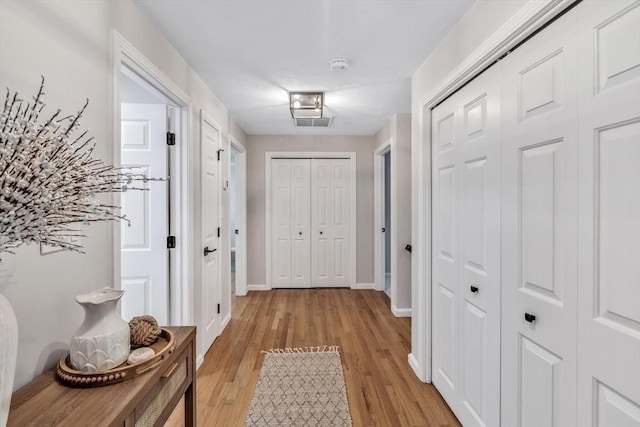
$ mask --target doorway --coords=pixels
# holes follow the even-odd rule
[[[246,272],[247,268],[246,247],[246,148],[231,136],[230,139],[230,151],[229,186],[230,212],[229,216],[230,220],[230,244],[231,296],[232,300],[236,296],[243,296],[247,294]]]
[[[121,212],[130,221],[114,222],[113,227],[113,282],[116,288],[126,290],[121,305],[122,317],[126,319],[143,314],[153,315],[162,325],[192,324],[191,290],[187,265],[189,242],[189,221],[190,201],[187,190],[188,132],[190,98],[118,33],[113,31],[113,87],[114,104],[113,117],[114,135],[113,164],[125,167],[137,167],[136,171],[150,177],[164,179],[134,185],[149,191],[125,191],[113,195],[113,205],[123,207]]]
[[[388,297],[391,298],[391,223],[391,152],[389,149],[383,156],[384,162],[383,173],[384,177],[383,182],[384,187],[383,192],[384,217],[383,221],[384,225],[382,231],[384,235],[384,244],[383,248],[385,261],[384,264],[384,290]]]
[[[375,281],[374,286],[376,290],[385,292],[393,303],[392,256],[392,190],[392,172],[391,168],[392,152],[392,138],[389,138],[374,151],[374,204],[375,208],[374,217],[375,230],[374,249],[375,258],[374,269]]]
[[[120,163],[122,167],[131,168],[133,172],[143,174],[149,178],[158,178],[133,187],[142,188],[147,191],[126,191],[121,194],[121,214],[129,220],[120,224],[120,267],[121,289],[126,290],[122,302],[122,316],[126,321],[135,316],[153,315],[161,325],[170,324],[170,289],[171,285],[170,268],[172,261],[171,248],[175,239],[171,222],[171,200],[176,198],[171,185],[171,164],[175,162],[168,135],[175,135],[179,106],[148,82],[145,78],[124,63],[121,68],[119,93],[120,97]]]

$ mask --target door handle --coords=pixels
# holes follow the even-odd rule
[[[237,235],[239,234],[239,230],[237,228],[235,231],[236,236]]]
[[[473,293],[477,293],[479,292],[479,288],[477,286],[471,285],[470,287],[470,291]]]
[[[204,250],[204,256],[206,256],[211,253],[215,252],[218,249],[216,248],[215,248],[211,250],[207,247],[205,247]]]
[[[320,231],[320,235],[323,235],[323,233],[324,232]]]
[[[536,321],[536,316],[533,314],[529,313],[525,313],[524,315],[524,319],[528,322],[531,323],[535,323]]]
[[[302,232],[299,232],[299,235],[302,235]]]
[[[382,227],[381,230],[383,233],[386,232],[386,228],[384,227]]]
[[[404,249],[409,252],[411,253],[412,251],[412,246],[411,244],[407,244]]]

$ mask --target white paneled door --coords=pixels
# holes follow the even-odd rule
[[[351,161],[347,159],[273,158],[271,162],[271,182],[270,186],[271,202],[271,286],[276,287],[303,288],[312,287],[342,287],[350,285],[351,275],[351,240],[352,178]]]
[[[433,205],[432,380],[464,426],[547,427],[640,427],[640,1],[583,1],[432,110],[432,201]]]
[[[575,426],[577,319],[577,152],[578,148],[577,125],[575,14],[569,13],[520,47],[502,61],[502,180],[503,206],[502,240],[503,320],[502,426]]]
[[[285,287],[302,288],[310,286],[310,174],[309,159],[272,159],[272,168],[271,190],[272,198],[272,263],[272,287]]]
[[[578,329],[578,426],[640,427],[640,1],[611,1],[607,2],[586,2],[579,10],[578,18],[582,24],[578,39],[580,123],[579,132],[579,243],[578,276],[579,290]]]
[[[127,320],[135,316],[146,314],[153,315],[162,326],[168,324],[168,291],[169,283],[167,239],[169,229],[168,216],[168,189],[166,181],[150,181],[144,184],[150,191],[129,191],[121,193],[122,212],[130,221],[129,227],[124,221],[121,225],[121,287],[126,291],[122,301],[122,317]],[[166,142],[167,120],[167,107],[163,104],[121,104],[121,166],[136,168],[136,172],[142,173],[149,177],[160,178],[167,177],[167,147]]]
[[[499,424],[500,376],[500,124],[500,81],[486,75],[482,75],[433,110],[433,184],[434,210],[433,275],[434,279],[433,298],[434,321],[433,326],[433,380],[464,426],[487,426]]]
[[[201,298],[199,302],[201,309],[201,324],[198,332],[202,337],[202,348],[205,353],[219,334],[220,321],[219,316],[221,297],[221,271],[220,258],[221,254],[220,245],[221,238],[220,223],[220,150],[221,138],[219,125],[204,116],[201,120],[201,150],[202,172],[202,248],[203,264]]]
[[[316,287],[332,287],[349,286],[350,239],[351,203],[351,184],[350,159],[311,159],[311,231],[312,235],[311,244],[311,286]]]

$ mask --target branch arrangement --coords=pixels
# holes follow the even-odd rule
[[[78,225],[101,221],[129,221],[120,211],[119,207],[101,203],[97,196],[103,193],[124,192],[131,190],[147,190],[145,183],[152,179],[131,169],[115,167],[93,157],[95,142],[88,130],[80,131],[80,120],[88,105],[88,101],[75,115],[62,116],[60,109],[47,120],[40,120],[40,115],[44,108],[44,76],[38,92],[29,103],[20,99],[17,92],[11,95],[8,88],[3,110],[0,114],[0,252],[10,252],[23,244],[41,243],[83,253],[81,245],[70,243],[66,237],[80,234]]]

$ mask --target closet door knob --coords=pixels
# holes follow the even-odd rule
[[[302,232],[299,232],[299,235],[302,235]]]
[[[534,314],[526,313],[524,314],[524,318],[527,322],[531,323],[535,323],[536,319],[536,317]]]
[[[320,235],[323,235],[323,233],[324,232],[320,231]]]
[[[477,286],[471,285],[470,287],[470,291],[473,293],[477,293],[479,292],[479,288]]]

